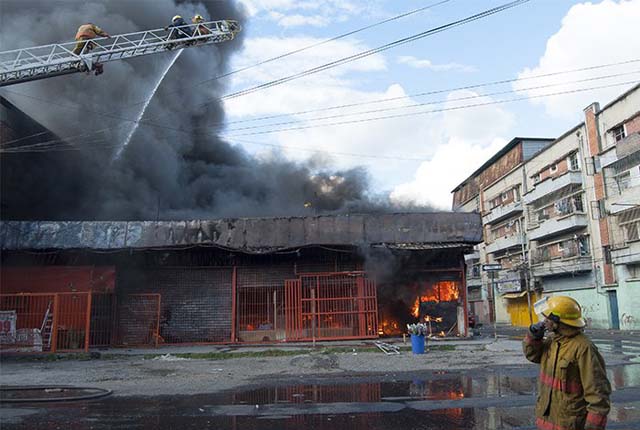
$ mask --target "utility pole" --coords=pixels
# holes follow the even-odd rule
[[[530,324],[533,324],[533,316],[531,299],[530,288],[530,280],[529,271],[530,269],[525,248],[525,233],[523,224],[521,219],[519,223],[521,237],[522,267],[525,283],[526,293],[528,305],[528,309]]]
[[[494,339],[497,339],[497,305],[496,300],[495,277],[495,270],[494,272],[493,270],[489,272],[491,281],[492,296],[493,308],[494,316],[493,321],[494,335]]]
[[[483,271],[489,272],[491,287],[493,305],[494,319],[493,317],[494,338],[497,339],[497,307],[496,298],[495,277],[495,273],[500,270],[502,270],[502,264],[493,263],[491,264],[483,264],[482,267]]]

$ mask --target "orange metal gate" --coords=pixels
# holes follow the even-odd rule
[[[91,293],[85,292],[76,293],[56,293],[52,294],[42,293],[8,294],[0,295],[0,310],[7,314],[12,314],[15,319],[15,332],[3,334],[0,347],[5,350],[16,351],[31,351],[35,352],[44,351],[76,351],[81,350],[88,351],[91,307]]]
[[[360,338],[374,338],[378,336],[377,294],[375,282],[365,277],[363,273],[326,273],[301,275],[299,279],[285,281],[285,300],[286,340],[330,340]]]

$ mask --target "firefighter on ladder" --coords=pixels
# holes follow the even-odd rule
[[[205,25],[202,23],[204,23],[204,19],[200,14],[196,14],[192,19],[192,23],[196,25],[196,28],[193,35],[196,36],[200,36],[207,35],[211,34],[211,30]]]
[[[544,297],[534,304],[535,312],[544,316],[544,321],[531,325],[523,343],[524,354],[529,361],[540,364],[537,401],[535,409],[536,425],[539,430],[573,429],[578,430],[601,430],[605,429],[610,403],[611,386],[606,374],[604,361],[597,348],[583,332],[586,323],[582,316],[581,308],[577,301],[567,296]],[[551,332],[548,337],[544,339],[545,331]]]
[[[88,53],[97,46],[95,43],[89,40],[99,37],[110,37],[109,34],[93,23],[87,23],[80,26],[77,31],[75,38],[77,42],[72,52],[76,55],[80,55],[82,53]],[[93,67],[97,76],[103,72],[103,65],[96,63]]]
[[[174,40],[191,37],[190,36],[189,24],[179,15],[175,15],[172,19],[172,23],[163,29],[170,32],[168,39],[170,40]],[[166,46],[170,50],[176,47],[178,44],[170,44]]]

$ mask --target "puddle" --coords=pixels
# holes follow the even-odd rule
[[[435,372],[411,379],[390,381],[364,377],[351,384],[328,384],[346,379],[337,378],[317,380],[322,383],[273,386],[222,393],[185,396],[106,398],[89,402],[31,405],[32,415],[24,415],[24,406],[20,404],[21,414],[12,414],[12,409],[2,406],[0,414],[12,418],[6,429],[35,430],[57,428],[92,428],[96,430],[118,428],[161,429],[214,429],[229,430],[312,429],[316,430],[467,429],[533,429],[533,405],[535,401],[536,371],[533,367],[521,369],[502,369],[498,371],[479,371],[467,373]],[[609,429],[640,429],[640,365],[628,365],[607,369],[615,390]]]
[[[513,395],[532,395],[535,391],[536,377],[512,376],[501,374],[488,374],[484,376],[456,375],[448,375],[441,377],[392,382],[375,382],[355,384],[327,385],[320,384],[308,385],[297,385],[263,388],[233,393],[228,401],[229,404],[250,405],[262,405],[291,403],[296,404],[359,402],[368,403],[386,401],[429,400],[454,400],[477,397],[501,397]]]

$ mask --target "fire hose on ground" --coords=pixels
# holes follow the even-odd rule
[[[112,390],[92,387],[81,387],[62,385],[49,385],[45,386],[0,386],[0,403],[21,403],[54,402],[77,401],[98,399],[112,394]],[[39,393],[40,397],[23,397],[22,395],[29,391]],[[75,395],[48,397],[48,395],[54,395],[57,393],[66,393],[64,392],[72,393]]]

